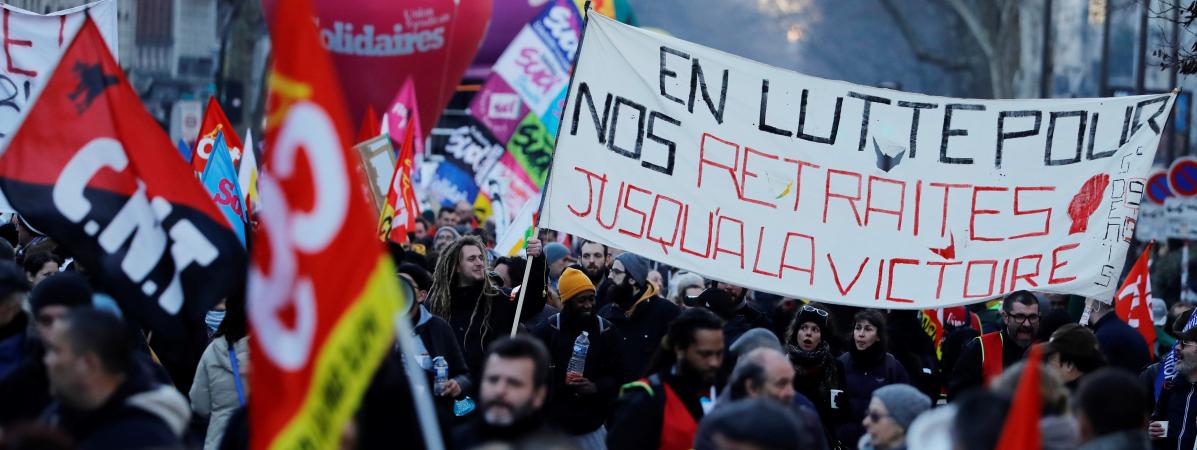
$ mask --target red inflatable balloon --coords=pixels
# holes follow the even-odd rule
[[[419,112],[424,134],[428,135],[451,97],[479,47],[492,15],[492,0],[360,0],[349,2],[341,0],[314,0],[318,26],[324,45],[332,54],[349,109],[357,124],[368,105],[384,112],[408,75],[413,78],[419,100]],[[278,0],[263,0],[263,10],[269,13]]]

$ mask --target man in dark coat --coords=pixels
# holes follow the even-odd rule
[[[547,345],[550,355],[549,399],[546,408],[548,421],[564,432],[574,437],[579,448],[602,448],[607,431],[603,426],[619,387],[619,338],[610,322],[594,314],[595,288],[583,271],[568,267],[563,273],[559,283],[563,310],[534,329],[532,333]],[[574,352],[574,343],[585,332],[589,343],[583,372],[579,374],[569,373],[567,369]]]
[[[45,352],[43,343],[47,338],[50,330],[55,323],[77,308],[90,307],[92,292],[86,281],[76,273],[64,273],[48,278],[31,291],[29,300],[36,325],[34,336],[25,341],[24,357],[6,376],[0,377],[0,405],[0,426],[37,418],[51,402],[46,367],[43,358]]]
[[[990,379],[1000,374],[1003,369],[1016,363],[1022,359],[1027,348],[1033,343],[1038,331],[1040,317],[1038,300],[1028,291],[1016,291],[1003,298],[1001,314],[1002,329],[996,332],[985,334],[966,344],[948,380],[948,394],[949,400],[969,388],[982,386]],[[997,359],[989,361],[990,365],[986,366],[986,361],[997,356],[983,351],[987,348],[991,348],[1000,354],[1000,366]],[[986,342],[997,343],[994,347],[986,347]]]
[[[1156,398],[1152,411],[1148,433],[1153,443],[1153,447],[1159,449],[1192,449],[1197,438],[1197,426],[1192,426],[1197,415],[1197,328],[1184,330],[1192,312],[1187,310],[1177,318],[1172,331],[1177,336],[1175,368],[1175,376],[1171,381],[1167,380],[1158,372],[1165,370],[1163,361],[1149,366],[1140,376],[1141,386],[1154,394],[1152,398]],[[1159,422],[1168,422],[1167,430]]]
[[[1119,318],[1115,312],[1113,305],[1093,300],[1089,319],[1089,323],[1107,361],[1111,366],[1124,368],[1133,373],[1139,373],[1151,362],[1148,346],[1142,335]]]
[[[610,303],[599,310],[599,315],[613,323],[621,338],[620,354],[623,374],[622,381],[629,381],[645,376],[651,358],[658,348],[667,326],[680,312],[680,307],[659,297],[656,286],[647,281],[648,268],[645,259],[632,253],[623,253],[617,256],[610,269],[608,277],[612,284],[607,293]]]
[[[624,386],[614,413],[609,423],[608,449],[655,449],[668,450],[692,448],[700,419],[714,407],[717,397],[717,375],[721,366],[724,349],[722,321],[711,312],[700,308],[691,308],[680,314],[668,327],[667,348],[663,348],[657,365],[661,369],[653,374]]]
[[[706,289],[694,300],[697,306],[709,309],[725,321],[724,330],[726,344],[729,346],[748,330],[755,328],[771,329],[772,324],[768,317],[756,310],[745,298],[746,289],[723,283],[718,283],[718,286]],[[739,293],[734,296],[730,291]]]
[[[57,403],[51,406],[49,421],[56,424],[74,438],[80,449],[159,449],[182,448],[181,435],[191,414],[186,399],[171,386],[155,384],[148,373],[137,364],[130,351],[124,324],[110,313],[84,308],[72,312],[53,326],[46,341],[45,361],[50,383],[50,389]]]
[[[468,449],[481,447],[494,448],[525,448],[533,442],[539,442],[549,448],[554,448],[560,435],[543,421],[542,411],[547,395],[549,355],[544,345],[534,338],[522,335],[511,338],[502,338],[495,341],[488,350],[479,388],[479,412],[454,430],[453,448]]]
[[[31,337],[28,332],[30,321],[29,315],[22,309],[23,294],[29,291],[30,285],[25,275],[11,260],[0,260],[0,379],[18,367],[28,352]]]
[[[517,294],[509,293],[494,285],[487,275],[486,247],[476,237],[466,236],[455,241],[442,252],[433,275],[434,281],[425,304],[431,312],[449,322],[465,356],[467,367],[481,367],[486,348],[493,340],[509,334],[516,318],[522,323],[530,322],[544,308],[546,301],[546,267],[539,239],[529,239],[526,250],[530,260],[532,274],[527,285],[518,288],[526,292],[522,309],[517,311]]]

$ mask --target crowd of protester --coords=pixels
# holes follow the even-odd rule
[[[443,208],[418,220],[409,245],[390,245],[398,273],[416,301],[403,313],[410,323],[417,361],[406,361],[398,343],[381,362],[342,441],[342,448],[419,448],[432,437],[421,433],[405,364],[418,364],[433,397],[441,438],[449,448],[470,448],[499,442],[519,448],[640,449],[994,449],[1005,426],[1029,348],[1042,345],[1041,410],[1036,412],[1044,449],[1192,449],[1197,431],[1197,329],[1184,330],[1193,306],[1182,302],[1179,274],[1181,242],[1162,246],[1152,267],[1152,310],[1158,338],[1154,349],[1109,306],[1094,302],[1082,324],[1083,298],[1021,291],[978,305],[922,311],[867,309],[809,302],[798,291],[785,298],[713,280],[598,243],[547,231],[528,241],[524,257],[496,254],[493,226],[479,222],[469,204]],[[103,448],[248,448],[247,407],[252,396],[244,293],[232,295],[207,314],[208,340],[194,359],[125,322],[119,308],[63,249],[15,216],[0,234],[0,449]],[[1161,360],[1176,344],[1176,379],[1160,385]],[[570,369],[579,335],[589,342],[581,372]],[[447,365],[447,378],[435,379],[439,364]],[[519,335],[507,337],[518,321]]]

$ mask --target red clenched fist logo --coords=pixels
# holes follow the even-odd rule
[[[1109,182],[1109,176],[1105,174],[1099,174],[1092,177],[1083,184],[1079,191],[1073,198],[1068,207],[1068,215],[1072,221],[1068,234],[1084,233],[1087,229],[1088,218],[1096,211],[1101,202],[1101,196]]]

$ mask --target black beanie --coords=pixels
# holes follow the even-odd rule
[[[418,265],[411,263],[401,263],[398,268],[398,273],[410,276],[414,281],[418,290],[426,291],[430,289],[433,283],[433,279],[428,271]]]
[[[49,277],[33,288],[29,300],[34,313],[47,306],[56,305],[65,306],[69,308],[91,305],[92,301],[92,291],[86,279],[80,274],[73,272],[62,272]]]
[[[796,329],[806,322],[811,322],[818,326],[821,333],[825,334],[829,331],[827,330],[828,322],[828,317],[810,309],[817,309],[824,312],[826,314],[825,310],[812,305],[805,305],[800,308],[794,322],[794,328]]]

